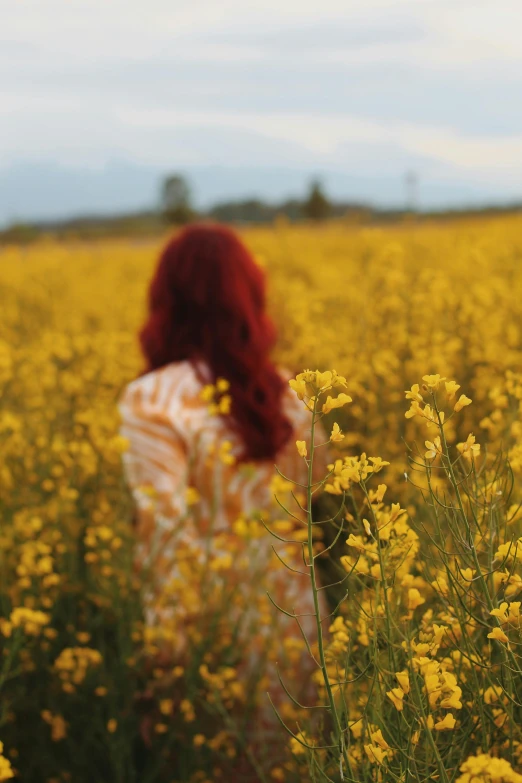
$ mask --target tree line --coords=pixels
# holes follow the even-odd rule
[[[344,214],[349,207],[361,209],[360,205],[333,204],[327,196],[320,181],[316,179],[310,183],[308,191],[303,200],[291,199],[278,204],[271,204],[256,198],[219,203],[205,212],[205,216],[224,222],[271,222],[279,215],[283,215],[292,221],[305,219],[315,221],[321,221]],[[175,174],[166,178],[162,183],[160,201],[161,212],[165,220],[172,224],[182,225],[200,216],[193,205],[189,184],[183,176]]]

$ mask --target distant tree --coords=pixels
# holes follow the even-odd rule
[[[190,188],[184,177],[180,175],[172,175],[163,180],[161,192],[161,206],[163,215],[168,222],[180,225],[189,222],[194,216],[194,211],[191,204],[191,197]]]
[[[303,214],[309,219],[317,221],[324,220],[330,216],[332,212],[332,205],[324,193],[320,181],[316,180],[311,182],[308,196],[303,205]]]

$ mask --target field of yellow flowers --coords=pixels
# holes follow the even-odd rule
[[[320,227],[278,225],[245,230],[244,238],[269,276],[271,308],[279,327],[278,360],[296,375],[295,390],[310,410],[311,428],[321,419],[331,433],[332,462],[319,505],[324,518],[311,517],[312,486],[306,488],[308,516],[301,539],[318,613],[320,577],[336,583],[328,592],[334,615],[318,626],[310,651],[312,690],[307,708],[291,698],[306,644],[278,642],[277,623],[265,596],[272,575],[256,564],[256,538],[269,534],[258,521],[238,520],[235,531],[244,539],[240,553],[233,550],[237,537],[219,542],[197,574],[181,560],[170,595],[172,625],[146,625],[140,607],[140,584],[132,569],[132,505],[123,479],[116,402],[124,385],[142,370],[135,335],[144,315],[146,288],[162,241],[109,240],[96,242],[42,240],[35,245],[0,249],[0,741],[0,782],[16,775],[25,783],[170,783],[241,780],[522,782],[522,639],[519,595],[522,591],[522,218],[513,217],[361,227],[333,223]],[[282,751],[260,746],[250,728],[264,709],[270,711],[266,690],[276,702]],[[226,571],[244,566],[251,588],[240,595],[229,591]],[[284,685],[266,679],[264,666],[244,666],[244,661],[278,660]],[[341,391],[353,401],[332,410],[326,398]],[[254,603],[263,627],[245,629]],[[289,483],[280,479],[274,490],[290,504]],[[275,532],[286,535],[280,509]],[[178,649],[178,629],[188,642]],[[322,369],[299,376],[305,366]]]

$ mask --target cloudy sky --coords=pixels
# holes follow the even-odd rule
[[[198,201],[259,191],[270,197],[287,196],[312,174],[320,174],[335,195],[387,202],[404,198],[404,172],[414,169],[419,177],[419,199],[425,204],[522,198],[522,1],[516,0],[198,0],[0,0],[0,218],[131,206],[151,200],[158,174],[179,168],[194,179]]]

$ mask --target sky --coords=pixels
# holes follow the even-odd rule
[[[334,197],[397,204],[405,199],[405,172],[417,173],[419,206],[522,199],[522,1],[511,0],[235,0],[0,0],[0,220],[132,208],[153,203],[162,174],[177,170],[187,174],[200,205],[218,198],[259,194],[274,199],[298,194],[312,175],[320,175]]]

